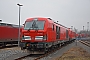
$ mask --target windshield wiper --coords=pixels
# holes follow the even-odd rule
[[[31,27],[29,27],[28,31],[32,30],[31,29]]]

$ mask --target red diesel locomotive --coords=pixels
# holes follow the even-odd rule
[[[40,53],[40,52],[44,53],[48,51],[52,48],[54,48],[58,46],[60,46],[75,39],[75,31],[74,33],[71,29],[64,26],[53,21],[52,19],[48,18],[36,17],[38,18],[29,18],[25,21],[24,26],[24,28],[22,30],[22,38],[20,46],[21,46],[21,49],[26,49],[32,52],[32,54],[36,53],[36,52]]]
[[[4,23],[0,23],[0,46],[6,46],[8,44],[17,44],[18,42],[18,27],[19,29],[18,25],[10,24]]]

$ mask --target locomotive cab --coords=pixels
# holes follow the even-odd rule
[[[30,42],[38,41],[36,42],[41,41],[47,40],[46,39],[46,35],[45,30],[46,32],[45,27],[45,21],[43,20],[39,20],[33,19],[35,20],[31,20],[29,21],[27,20],[24,25],[24,29],[22,31],[23,35],[22,36],[22,41],[27,41],[28,40]]]

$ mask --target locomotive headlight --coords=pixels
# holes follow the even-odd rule
[[[36,35],[35,40],[47,40],[47,35],[43,35],[45,36],[37,36]]]
[[[31,37],[29,36],[22,36],[22,40],[31,40]]]

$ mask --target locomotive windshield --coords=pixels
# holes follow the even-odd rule
[[[27,30],[43,30],[44,29],[44,25],[45,21],[33,21],[35,20],[26,22],[24,29]]]

